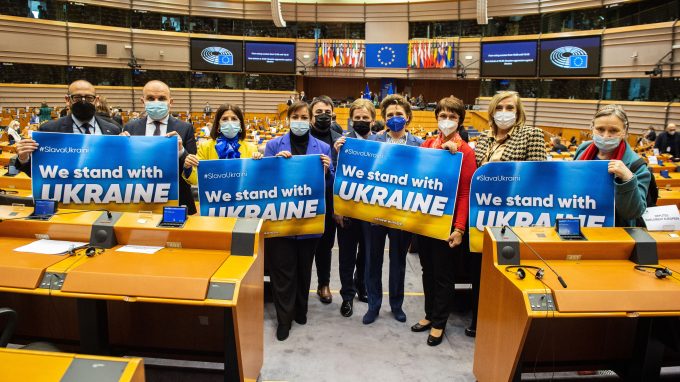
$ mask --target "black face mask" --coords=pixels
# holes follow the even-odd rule
[[[331,115],[327,114],[323,113],[325,114],[320,114],[315,116],[315,123],[314,125],[316,129],[322,132],[325,132],[329,130],[331,126],[332,119]]]
[[[75,118],[82,122],[88,122],[95,116],[96,109],[94,104],[86,101],[82,101],[80,102],[73,102],[71,106],[71,112]]]
[[[353,121],[353,125],[352,125],[355,132],[362,136],[364,136],[370,132],[371,126],[370,122],[364,121]]]

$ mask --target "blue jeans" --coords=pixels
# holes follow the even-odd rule
[[[365,234],[369,236],[369,249],[365,267],[366,276],[365,280],[369,310],[376,311],[380,309],[382,301],[382,270],[386,237],[389,237],[389,298],[391,310],[401,309],[404,298],[404,290],[406,257],[412,236],[409,232],[368,223],[364,223]]]

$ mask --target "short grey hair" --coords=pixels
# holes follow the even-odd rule
[[[591,129],[594,125],[594,121],[598,118],[613,115],[623,122],[626,133],[629,128],[629,124],[627,115],[624,109],[620,105],[614,104],[604,106],[597,111],[593,118],[591,122]]]

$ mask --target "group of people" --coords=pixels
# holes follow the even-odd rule
[[[669,154],[674,158],[678,158],[680,161],[680,136],[676,135],[677,126],[673,123],[668,123],[663,131],[657,135],[654,126],[649,126],[648,133],[643,137],[648,141],[654,143],[654,148],[657,149],[660,154]]]
[[[324,234],[270,238],[265,239],[265,268],[270,274],[271,286],[278,324],[276,338],[282,341],[289,337],[293,321],[299,325],[306,324],[312,265],[316,263],[317,293],[322,303],[332,303],[330,288],[331,251],[338,235],[341,315],[348,318],[354,314],[354,298],[369,305],[361,321],[368,326],[378,319],[382,302],[382,275],[386,238],[389,238],[389,304],[393,318],[404,323],[408,318],[403,310],[406,255],[415,234],[334,214],[332,188],[338,155],[347,137],[389,144],[408,145],[463,154],[453,221],[447,241],[417,235],[424,294],[424,315],[410,327],[413,332],[428,332],[427,345],[435,346],[442,342],[450,310],[454,284],[456,257],[468,256],[473,288],[473,320],[465,332],[467,336],[476,336],[476,315],[481,265],[481,253],[469,253],[467,242],[470,183],[475,169],[490,162],[505,161],[545,161],[546,157],[544,134],[541,129],[526,125],[526,114],[519,95],[514,92],[500,92],[489,103],[489,129],[481,134],[473,151],[461,134],[466,111],[464,103],[456,97],[441,98],[434,111],[439,133],[424,141],[410,133],[408,128],[413,116],[411,105],[402,95],[390,95],[381,101],[380,110],[386,129],[376,133],[375,126],[380,126],[373,102],[361,98],[351,104],[348,132],[340,133],[333,129],[334,106],[330,97],[318,96],[309,103],[296,99],[289,104],[287,114],[288,133],[267,142],[264,154],[246,140],[247,130],[243,111],[238,105],[222,104],[215,113],[209,138],[197,146],[192,126],[171,116],[170,111],[173,101],[168,86],[161,81],[151,81],[144,86],[142,100],[146,116],[129,122],[122,128],[97,115],[96,106],[99,97],[90,82],[79,80],[70,85],[65,100],[71,112],[67,116],[41,124],[39,130],[65,133],[117,135],[178,136],[179,167],[181,172],[179,203],[187,207],[190,214],[197,213],[190,187],[197,183],[197,168],[202,160],[274,157],[289,158],[298,155],[320,154],[326,181],[326,218]],[[581,144],[574,155],[576,160],[609,160],[608,172],[614,175],[617,226],[632,226],[646,209],[646,195],[651,175],[645,166],[630,170],[639,158],[625,140],[629,128],[627,115],[620,106],[610,105],[602,108],[593,117],[591,129],[593,140]],[[18,167],[30,175],[30,154],[39,147],[30,137],[17,143]]]

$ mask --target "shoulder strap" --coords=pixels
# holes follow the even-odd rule
[[[630,167],[629,167],[632,172],[635,173],[643,166],[646,166],[647,164],[644,158],[639,158],[634,162],[632,163]]]

